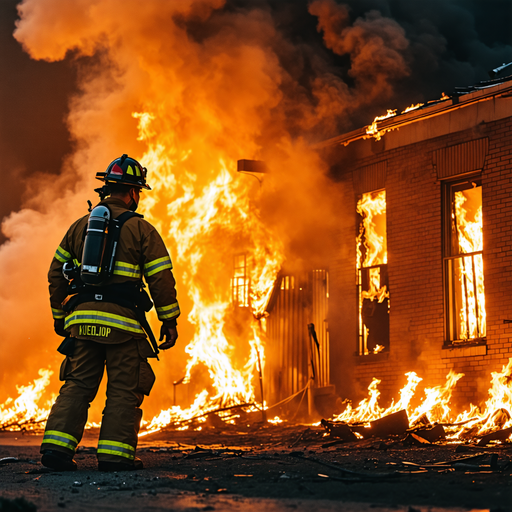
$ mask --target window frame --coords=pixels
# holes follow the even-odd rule
[[[442,206],[441,210],[442,232],[442,256],[443,290],[444,332],[443,348],[451,348],[472,345],[486,345],[486,334],[472,338],[462,339],[455,339],[454,332],[458,331],[453,304],[454,300],[450,277],[454,278],[453,269],[451,273],[447,270],[450,262],[458,259],[471,257],[474,275],[476,275],[474,263],[474,256],[481,255],[483,265],[485,265],[485,247],[483,246],[481,251],[476,251],[469,253],[455,252],[453,248],[452,221],[452,216],[454,205],[454,196],[455,192],[470,189],[475,182],[481,188],[482,194],[482,216],[483,214],[483,193],[482,172],[478,172],[461,175],[442,181]],[[475,307],[478,315],[478,300],[475,300]],[[485,284],[485,271],[482,278]],[[466,294],[466,304],[469,299]]]
[[[381,351],[377,352],[369,351],[365,344],[364,323],[362,317],[362,303],[361,298],[363,282],[364,282],[363,273],[368,272],[375,269],[379,269],[379,279],[385,276],[384,280],[386,284],[389,296],[386,300],[388,307],[387,315],[390,315],[390,292],[388,274],[388,262],[371,265],[367,267],[363,266],[358,267],[356,257],[356,315],[357,321],[356,356],[365,359],[369,359],[379,358],[388,354],[390,350],[390,333],[389,316],[387,324],[387,343]],[[386,220],[385,224],[386,242],[386,253],[387,251],[387,238],[388,228],[387,205],[387,189],[385,187],[363,193],[356,195],[356,243],[360,233],[360,228],[363,218],[357,211],[357,204],[365,194],[378,194],[384,191],[386,194]],[[367,354],[364,350],[368,350]]]

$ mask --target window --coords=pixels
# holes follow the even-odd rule
[[[358,225],[358,233],[356,241],[358,308],[359,327],[358,331],[358,351],[359,355],[375,354],[389,349],[389,289],[387,267],[386,203],[386,194],[384,190],[363,194],[357,203]]]
[[[451,345],[484,339],[486,335],[486,319],[483,264],[483,228],[482,205],[482,187],[480,177],[457,182],[444,184],[444,267],[446,334],[446,344]]]
[[[232,302],[234,306],[244,308],[249,306],[249,278],[247,266],[247,258],[245,254],[239,254],[234,256],[233,277],[231,281],[232,295]]]

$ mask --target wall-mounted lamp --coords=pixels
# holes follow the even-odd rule
[[[256,174],[264,174],[269,172],[269,169],[264,161],[254,160],[242,159],[237,161],[237,172],[248,174],[254,177],[258,180],[261,186],[262,181]]]

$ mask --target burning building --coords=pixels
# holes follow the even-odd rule
[[[84,214],[96,172],[116,154],[136,154],[152,173],[153,192],[144,201],[143,214],[161,230],[172,253],[183,311],[179,343],[172,356],[155,370],[167,393],[147,399],[148,424],[153,428],[215,409],[265,401],[271,405],[314,385],[318,393],[337,391],[343,397],[356,397],[374,376],[382,379],[388,393],[401,387],[404,371],[419,370],[427,382],[436,383],[452,368],[467,374],[457,385],[465,400],[477,395],[480,375],[482,390],[488,386],[488,372],[508,358],[506,294],[507,234],[499,235],[506,218],[506,143],[510,107],[505,83],[424,106],[325,142],[315,150],[308,141],[312,137],[327,137],[349,125],[349,118],[414,88],[408,78],[430,53],[394,20],[373,10],[350,19],[348,7],[329,1],[304,2],[304,13],[313,16],[313,33],[323,32],[324,47],[351,64],[344,81],[313,46],[297,43],[282,27],[289,24],[258,2],[244,7],[216,0],[201,2],[69,3],[58,0],[26,0],[19,5],[15,37],[32,58],[53,63],[69,58],[78,71],[78,88],[70,102],[66,121],[75,149],[64,160],[61,172],[49,187],[42,178],[30,181],[34,191],[24,208],[3,221],[3,233],[10,241],[1,247],[2,275],[2,315],[12,320],[0,326],[5,368],[0,380],[5,395],[21,394],[16,405],[8,398],[3,409],[6,424],[19,427],[21,414],[40,421],[48,411],[31,407],[43,393],[56,391],[56,369],[60,363],[46,304],[46,268],[70,219]],[[262,159],[271,169],[262,186],[235,173],[238,158]],[[318,231],[336,224],[339,233],[328,251]],[[323,176],[330,164],[336,184]],[[41,339],[27,351],[26,342],[37,335]],[[30,280],[21,257],[30,262]],[[329,262],[314,255],[329,252]],[[32,380],[40,372],[32,387],[20,385]],[[480,229],[483,242],[474,241]],[[307,264],[293,265],[301,257]]]
[[[511,332],[512,304],[510,299],[512,248],[510,241],[512,138],[512,82],[509,77],[458,90],[453,96],[414,106],[401,113],[390,111],[369,126],[328,140],[317,146],[328,161],[343,196],[344,217],[337,232],[338,250],[329,268],[330,289],[329,322],[331,379],[343,396],[350,396],[366,390],[373,377],[382,380],[379,388],[388,398],[405,384],[404,373],[415,370],[431,385],[441,384],[450,370],[463,373],[452,400],[460,404],[480,401],[486,396],[490,373],[506,365],[512,352]]]

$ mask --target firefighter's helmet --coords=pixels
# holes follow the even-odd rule
[[[139,162],[125,154],[124,154],[119,158],[117,158],[110,163],[105,172],[96,172],[96,179],[103,181],[107,184],[122,184],[151,190],[146,181],[147,169],[141,166]]]

